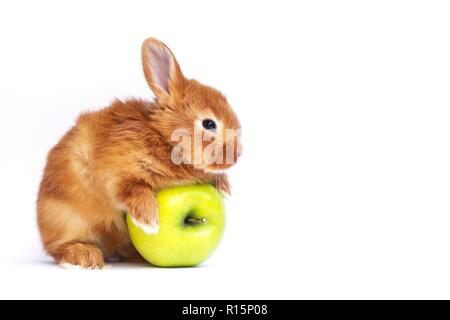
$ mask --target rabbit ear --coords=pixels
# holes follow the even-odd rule
[[[142,59],[144,74],[148,84],[158,99],[163,99],[178,93],[182,88],[185,79],[177,62],[171,50],[162,42],[154,38],[148,38],[143,42],[142,49]]]

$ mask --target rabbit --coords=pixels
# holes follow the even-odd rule
[[[224,96],[218,91],[195,80],[185,78],[173,53],[165,44],[154,38],[147,38],[142,45],[142,62],[145,79],[155,96],[154,101],[145,101],[140,99],[116,100],[109,106],[98,111],[83,113],[79,116],[75,124],[49,152],[38,194],[37,205],[37,222],[44,249],[60,266],[72,266],[89,269],[101,269],[109,261],[119,258],[128,262],[140,258],[130,241],[125,218],[126,211],[147,232],[158,232],[158,205],[155,194],[163,188],[183,184],[211,183],[224,195],[230,194],[230,186],[225,171],[236,163],[242,152],[242,147],[239,133],[229,138],[225,130],[241,131],[240,122]],[[202,158],[198,161],[184,161],[187,157],[183,154],[181,163],[173,160],[174,150],[179,143],[173,139],[173,133],[182,127],[184,138],[193,138],[199,133],[210,138],[196,145],[188,142],[189,153],[195,153],[200,147],[204,152],[210,144],[222,152],[211,152],[211,156]],[[226,147],[232,150],[231,161],[212,161],[223,157]]]

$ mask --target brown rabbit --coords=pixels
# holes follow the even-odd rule
[[[38,224],[43,244],[48,254],[61,264],[74,265],[86,268],[103,268],[105,259],[116,257],[131,259],[138,256],[130,242],[123,212],[128,211],[137,222],[157,232],[158,224],[158,206],[155,195],[162,188],[179,184],[212,183],[223,193],[230,193],[227,178],[223,172],[237,161],[241,148],[238,134],[230,138],[225,129],[240,130],[239,121],[222,94],[214,89],[184,77],[176,60],[169,48],[157,39],[149,38],[142,44],[142,60],[145,77],[156,98],[154,102],[138,100],[116,101],[110,106],[99,111],[81,114],[75,125],[49,153],[37,200]],[[199,132],[204,138],[199,145],[202,151],[212,145],[222,152],[212,152],[210,157],[201,157],[200,161],[173,161],[174,149],[178,142],[173,140],[173,133],[180,129],[185,137],[194,139]],[[232,161],[221,161],[226,148],[233,150]],[[189,142],[189,150],[181,158],[187,160],[186,155],[197,152],[199,147]]]

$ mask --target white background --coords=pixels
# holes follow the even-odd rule
[[[212,1],[40,1],[1,1],[0,6],[0,194],[1,200],[0,245],[0,298],[275,298],[450,298],[450,4],[445,1],[224,1],[220,4]],[[224,240],[215,255],[200,268],[164,269],[122,264],[103,271],[68,271],[57,268],[42,252],[35,222],[35,198],[47,153],[83,110],[97,110],[116,98],[137,97],[153,98],[143,78],[140,62],[140,44],[148,35],[162,39],[174,51],[185,74],[224,91],[243,123],[244,157],[230,173],[234,195],[227,203],[228,224]]]

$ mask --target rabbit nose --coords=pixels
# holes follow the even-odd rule
[[[243,153],[243,148],[241,143],[238,143],[238,146],[237,151],[239,158]]]
[[[235,161],[237,161],[237,159],[241,156],[243,151],[242,145],[238,140],[236,143]]]

